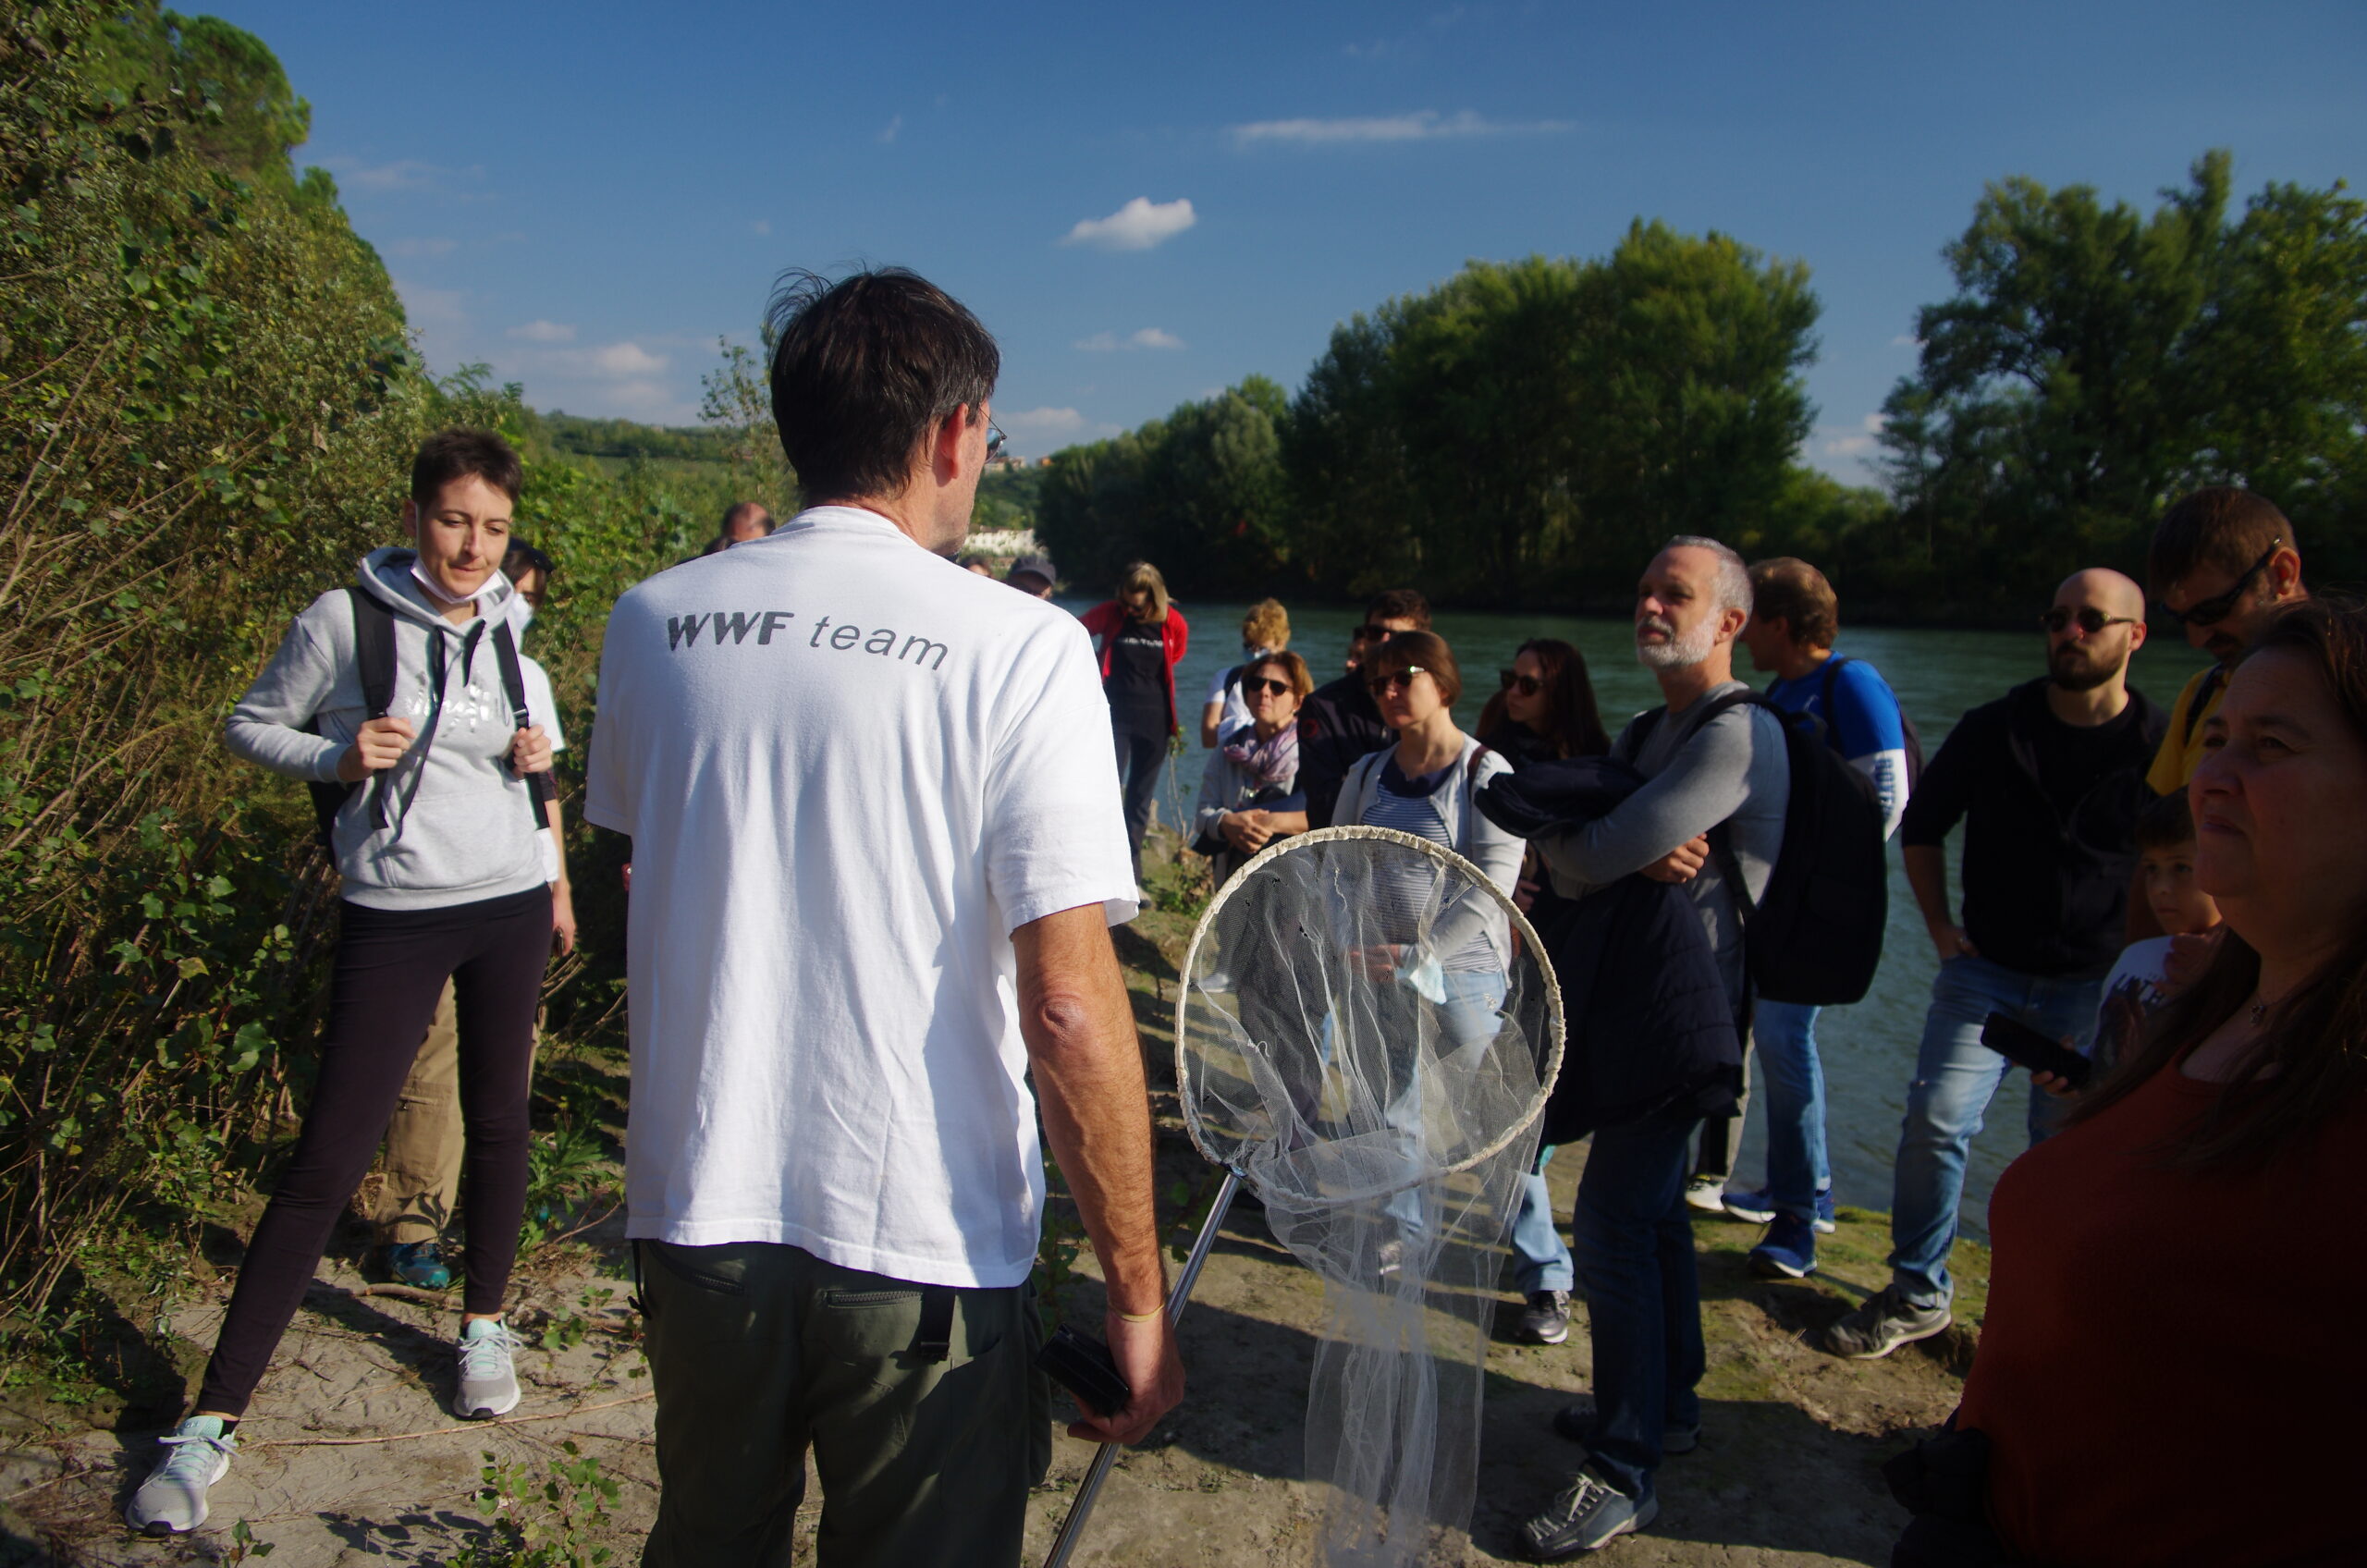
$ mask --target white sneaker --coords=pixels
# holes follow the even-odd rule
[[[489,1419],[509,1413],[520,1403],[521,1393],[515,1374],[514,1354],[519,1342],[501,1320],[477,1318],[467,1323],[458,1347],[458,1389],[452,1407],[454,1414],[464,1419]]]
[[[1724,1184],[1723,1178],[1711,1175],[1695,1175],[1689,1179],[1684,1192],[1684,1202],[1691,1207],[1705,1212],[1721,1214],[1724,1212],[1723,1195]]]
[[[225,1434],[221,1418],[192,1415],[159,1440],[166,1454],[136,1493],[124,1516],[132,1528],[151,1537],[165,1537],[195,1529],[208,1518],[207,1490],[227,1472],[236,1445],[235,1434]]]

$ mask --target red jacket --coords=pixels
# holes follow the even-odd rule
[[[1127,619],[1124,606],[1115,599],[1102,603],[1080,616],[1083,625],[1096,640],[1104,683],[1110,676],[1114,638]],[[1174,683],[1174,668],[1185,654],[1188,644],[1188,626],[1181,611],[1171,605],[1162,627],[1167,695],[1171,735],[1179,729]]]

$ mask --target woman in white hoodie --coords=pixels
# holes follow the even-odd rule
[[[518,1403],[513,1343],[500,1316],[521,1223],[527,1179],[528,1090],[534,1011],[553,936],[552,898],[539,842],[545,810],[528,778],[551,767],[550,741],[512,702],[511,587],[499,570],[522,473],[515,452],[494,433],[449,429],[428,439],[416,458],[402,518],[414,547],[379,549],[364,559],[356,586],[325,594],[304,611],[228,721],[225,739],[237,755],[329,791],[331,842],[342,878],[341,916],[318,1079],[297,1147],[252,1237],[192,1415],[164,1439],[167,1453],[127,1511],[131,1525],[153,1536],[192,1529],[206,1519],[205,1489],[227,1470],[238,1422],[376,1147],[448,976],[456,987],[466,1158],[466,1278],[455,1413],[468,1418],[500,1415]]]

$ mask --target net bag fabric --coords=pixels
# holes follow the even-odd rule
[[[1237,1170],[1260,1196],[1275,1237],[1323,1280],[1326,1314],[1309,1387],[1306,1470],[1322,1493],[1318,1562],[1382,1565],[1459,1561],[1476,1483],[1484,1358],[1507,1233],[1538,1145],[1542,1109],[1560,1064],[1563,1035],[1559,995],[1534,933],[1503,891],[1470,863],[1430,841],[1386,828],[1320,829],[1267,849],[1226,884],[1201,920],[1187,955],[1178,1011],[1178,1083],[1189,1133],[1204,1157]]]

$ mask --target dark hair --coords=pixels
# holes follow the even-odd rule
[[[809,500],[842,500],[898,491],[907,481],[915,448],[930,430],[963,407],[970,425],[979,423],[1000,371],[996,341],[963,306],[921,276],[903,268],[857,271],[835,284],[803,270],[784,275],[767,312],[767,327],[774,341],[769,378],[773,412],[782,447]]]
[[[2171,849],[2194,842],[2197,835],[2187,791],[2183,788],[2166,796],[2156,797],[2141,808],[2135,826],[2135,841],[2140,851]]]
[[[1287,651],[1274,651],[1260,655],[1240,667],[1237,679],[1245,681],[1257,670],[1268,666],[1279,667],[1302,703],[1312,693],[1316,686],[1312,675],[1304,659],[1297,654]]]
[[[423,509],[434,507],[447,484],[469,477],[480,478],[516,503],[522,489],[522,465],[517,453],[506,439],[494,431],[455,426],[436,432],[423,442],[415,456],[411,475],[411,499]]]
[[[2367,1092],[2367,920],[2356,918],[2332,955],[2272,1009],[2256,1042],[2206,1111],[2160,1151],[2172,1168],[2256,1165],[2304,1145]],[[2074,1121],[2094,1118],[2177,1064],[2250,1001],[2259,980],[2259,954],[2231,929],[2203,975],[2152,1017],[2140,1047],[2075,1109]],[[2356,737],[2367,741],[2367,606],[2358,600],[2300,602],[2275,619],[2247,660],[2280,650],[2306,662],[2322,677]]]
[[[1367,684],[1399,671],[1417,667],[1429,673],[1440,688],[1444,703],[1451,707],[1463,691],[1458,665],[1446,640],[1427,630],[1398,632],[1388,639],[1375,653],[1367,656],[1359,672]]]
[[[1550,742],[1557,758],[1607,755],[1611,747],[1583,655],[1571,644],[1559,639],[1540,638],[1525,641],[1515,653],[1534,655],[1542,671],[1541,693],[1548,703],[1540,738]],[[1509,724],[1507,694],[1500,690],[1485,703],[1475,732],[1485,741]]]
[[[2148,573],[2152,592],[2159,597],[2197,570],[2210,568],[2237,578],[2278,543],[2299,551],[2299,542],[2292,524],[2274,503],[2259,494],[2234,486],[2214,486],[2195,491],[2171,505],[2157,526],[2149,550]]]
[[[556,575],[556,565],[551,557],[538,547],[512,536],[504,553],[503,563],[506,571],[510,561],[521,557],[526,557],[523,570],[539,570],[548,576]],[[513,578],[517,573],[509,572]]]
[[[717,526],[716,537],[719,540],[727,536],[733,526],[752,513],[761,515],[765,520],[767,535],[779,527],[767,508],[754,501],[742,500],[731,503],[724,509]]]
[[[1418,591],[1411,589],[1392,589],[1379,594],[1369,603],[1366,611],[1367,624],[1390,619],[1411,619],[1417,629],[1428,631],[1431,625],[1431,610],[1427,597]]]
[[[1790,638],[1806,646],[1830,650],[1837,635],[1837,596],[1821,572],[1812,565],[1797,557],[1784,557],[1760,561],[1748,568],[1753,595],[1753,613],[1762,619],[1784,619]]]

